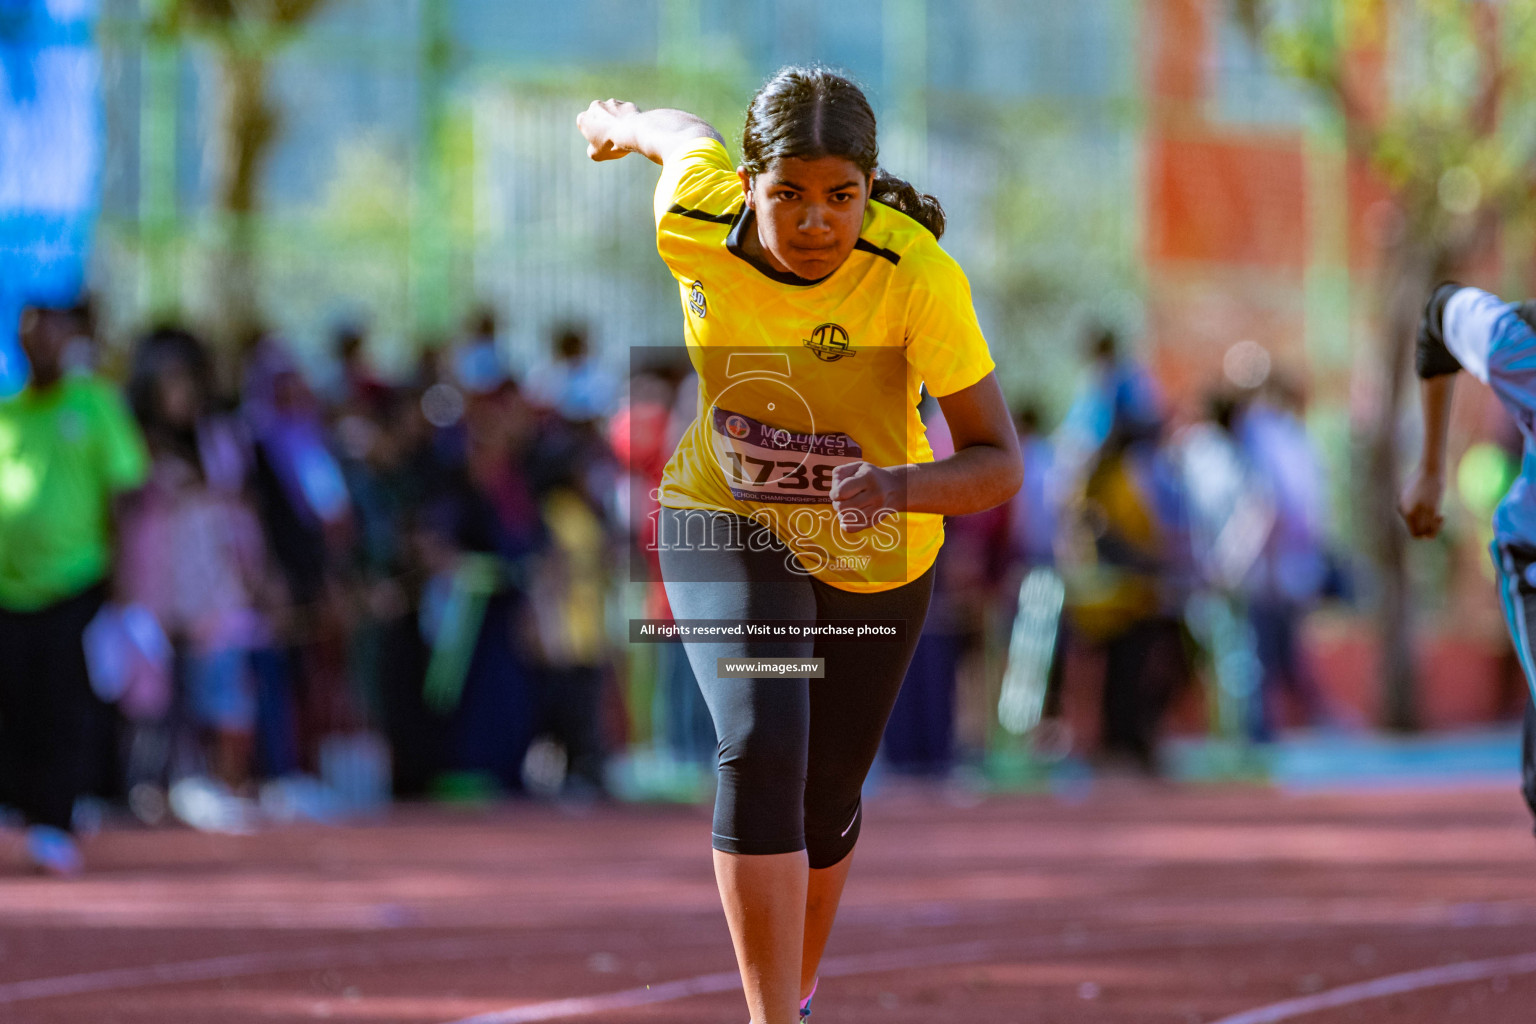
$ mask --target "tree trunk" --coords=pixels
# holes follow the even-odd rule
[[[215,312],[220,338],[227,345],[239,345],[260,327],[257,221],[260,171],[276,134],[277,118],[266,99],[266,61],[263,55],[225,50],[221,60],[225,92],[218,199],[222,216],[220,271],[212,287],[218,307]]]
[[[1411,596],[1407,570],[1407,534],[1397,512],[1400,477],[1399,425],[1404,395],[1411,385],[1411,358],[1420,311],[1443,261],[1434,250],[1405,241],[1386,254],[1379,325],[1383,333],[1380,340],[1381,399],[1370,434],[1366,504],[1369,520],[1367,527],[1379,581],[1378,636],[1381,647],[1382,722],[1387,728],[1411,732],[1420,726],[1411,627]]]

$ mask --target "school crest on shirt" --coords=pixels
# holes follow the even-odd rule
[[[812,330],[810,338],[804,341],[805,346],[813,351],[817,358],[826,362],[834,362],[846,356],[856,355],[851,349],[848,332],[836,323],[823,323]]]
[[[696,280],[691,284],[688,296],[688,304],[690,309],[698,318],[703,319],[707,314],[707,302],[701,280]]]

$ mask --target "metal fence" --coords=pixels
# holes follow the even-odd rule
[[[884,162],[941,198],[951,214],[946,245],[968,270],[1009,391],[1059,403],[1073,364],[1075,329],[1091,314],[1135,329],[1141,316],[1137,6],[1132,0],[1089,0],[1083,3],[891,0],[875,5],[820,5],[806,0],[493,2],[489,0],[327,0],[313,20],[269,56],[268,94],[279,116],[278,133],[262,170],[256,232],[262,315],[318,360],[327,326],[343,318],[372,324],[377,357],[398,369],[480,302],[503,314],[508,359],[522,368],[537,360],[552,324],[587,322],[596,347],[620,367],[628,345],[667,343],[679,335],[676,292],[653,250],[649,209],[655,169],[637,158],[599,169],[586,162],[573,116],[599,94],[696,109],[732,137],[756,85],[783,62],[815,60],[847,69],[865,85],[881,119]],[[102,0],[97,26],[105,126],[99,229],[89,274],[116,337],[167,313],[205,322],[216,317],[215,256],[222,226],[214,195],[221,150],[221,80],[217,55],[203,38],[159,39],[146,30],[148,1]]]

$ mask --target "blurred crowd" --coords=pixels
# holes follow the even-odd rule
[[[1301,622],[1320,601],[1351,597],[1347,563],[1332,546],[1324,462],[1305,426],[1304,395],[1294,381],[1271,369],[1268,354],[1254,342],[1239,342],[1194,415],[1173,416],[1149,372],[1126,354],[1113,332],[1094,328],[1084,337],[1087,372],[1065,420],[1050,439],[1039,437],[1028,420],[1022,426],[1035,473],[1016,501],[1014,525],[1022,560],[1034,566],[1050,563],[1063,581],[1064,598],[1055,668],[1077,652],[1101,675],[1098,749],[1104,758],[1147,773],[1159,771],[1160,738],[1170,706],[1188,693],[1196,676],[1206,685],[1198,691],[1211,733],[1233,741],[1268,742],[1284,721],[1325,728],[1350,725],[1349,713],[1328,700],[1302,644]]]
[[[525,789],[527,751],[542,736],[561,754],[551,785],[576,798],[602,791],[604,754],[624,715],[611,706],[616,654],[605,627],[611,575],[620,553],[618,466],[604,430],[619,398],[619,383],[590,360],[580,328],[558,331],[549,361],[520,383],[504,372],[492,315],[476,315],[458,340],[425,354],[410,381],[385,381],[371,369],[361,328],[336,330],[330,379],[312,380],[278,335],[255,335],[226,366],[197,335],[175,326],[151,330],[131,347],[121,389],[96,373],[89,310],[28,308],[20,337],[33,371],[29,387],[0,406],[0,797],[25,815],[33,860],[64,871],[79,863],[68,837],[82,793],[122,799],[146,822],[172,815],[197,826],[239,831],[268,816],[326,816],[400,795],[517,792]]]
[[[575,800],[597,798],[611,785],[610,754],[645,744],[671,764],[713,765],[714,735],[685,657],[676,645],[625,645],[624,618],[668,616],[653,560],[654,488],[697,399],[686,357],[658,358],[622,379],[599,364],[578,325],[555,330],[545,360],[518,379],[508,372],[495,315],[476,313],[454,340],[425,351],[409,380],[384,379],[370,364],[367,331],[353,324],[334,331],[328,372],[309,373],[278,334],[256,333],[236,353],[216,353],[192,331],[168,325],[137,338],[112,384],[98,369],[90,310],[29,308],[20,325],[32,383],[0,406],[0,801],[25,817],[30,857],[47,870],[76,871],[82,794],[122,801],[140,818],[241,832],[268,818],[323,817],[405,796],[538,792]],[[1259,742],[1272,738],[1283,716],[1319,725],[1339,720],[1307,666],[1297,627],[1315,602],[1344,588],[1329,546],[1322,467],[1303,427],[1300,392],[1278,376],[1214,390],[1203,416],[1172,420],[1149,375],[1107,330],[1087,334],[1084,380],[1062,424],[1047,434],[1035,409],[1019,411],[1027,480],[1009,506],[950,521],[929,619],[887,734],[883,763],[893,771],[941,776],[982,754],[998,725],[1039,736],[1067,721],[1073,687],[1093,693],[1097,733],[1067,743],[1134,771],[1159,771],[1159,739],[1171,705],[1200,678],[1214,729]],[[923,410],[937,458],[952,450],[941,414],[931,399]]]
[[[928,625],[886,736],[885,764],[926,774],[978,759],[1013,732],[1038,759],[1088,756],[1099,772],[1157,775],[1167,770],[1164,736],[1176,711],[1193,720],[1196,730],[1240,748],[1272,741],[1283,727],[1351,728],[1358,724],[1353,712],[1328,697],[1309,661],[1302,630],[1305,617],[1323,601],[1352,599],[1349,565],[1332,544],[1324,463],[1305,426],[1304,396],[1296,383],[1271,370],[1268,354],[1253,343],[1238,343],[1235,371],[1212,382],[1199,410],[1177,410],[1165,401],[1152,376],[1108,329],[1093,325],[1083,333],[1082,378],[1062,422],[1047,431],[1040,410],[1026,403],[1015,415],[1025,462],[1025,482],[1008,506],[949,521]],[[950,450],[937,407],[923,410],[937,458]]]

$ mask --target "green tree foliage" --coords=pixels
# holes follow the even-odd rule
[[[302,29],[327,0],[158,0],[152,7],[148,23],[150,34],[163,40],[208,45],[216,52],[224,92],[218,140],[217,205],[223,219],[223,265],[214,277],[218,291],[219,332],[225,342],[241,342],[259,327],[256,218],[260,205],[260,171],[281,128],[280,114],[268,97],[267,78],[271,56]]]

